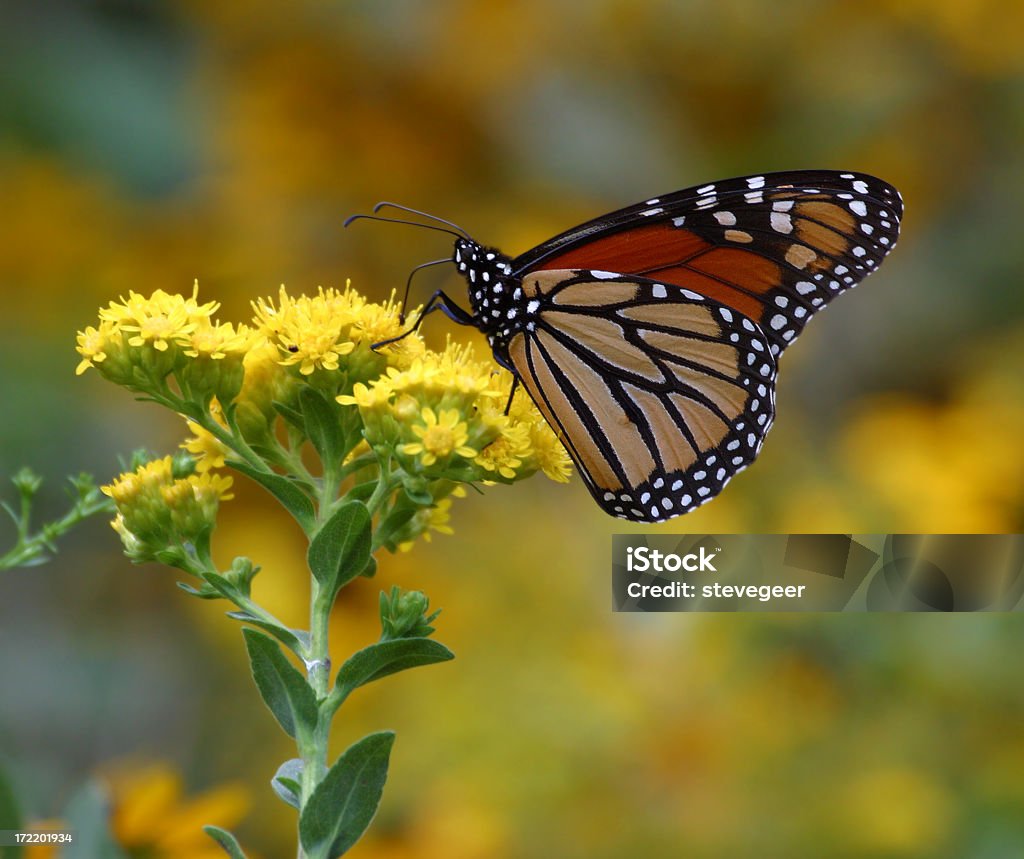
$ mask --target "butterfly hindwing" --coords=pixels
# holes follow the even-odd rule
[[[794,340],[817,311],[872,272],[896,243],[903,204],[897,191],[885,182],[865,174],[824,171],[797,171],[746,177],[708,184],[646,201],[609,214],[561,234],[513,260],[513,270],[522,277],[539,270],[584,268],[614,271],[688,288],[750,317],[764,329],[776,357]]]
[[[691,290],[645,278],[592,270],[543,270],[527,274],[521,284],[530,309],[529,324],[508,343],[508,358],[535,402],[561,436],[596,500],[610,514],[636,521],[659,521],[687,512],[715,496],[730,478],[755,458],[773,419],[776,366],[766,334],[748,317]]]

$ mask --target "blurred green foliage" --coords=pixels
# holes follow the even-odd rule
[[[52,0],[0,7],[0,197],[3,201],[0,473],[27,464],[51,478],[85,469],[113,473],[116,455],[142,444],[170,450],[182,427],[92,378],[73,382],[74,335],[108,299],[131,289],[189,291],[194,278],[235,317],[284,280],[294,293],[345,283],[383,299],[416,264],[448,252],[439,237],[373,224],[340,230],[343,216],[389,198],[457,220],[478,238],[514,254],[591,215],[684,186],[747,172],[820,167],[867,170],[897,185],[907,201],[904,237],[881,271],[812,325],[783,362],[776,423],[758,463],[701,511],[661,527],[667,531],[1021,531],[1024,520],[1024,244],[1018,238],[1024,171],[1024,6],[1011,0],[799,0],[781,5],[743,0],[567,0],[220,4]],[[382,562],[336,612],[339,655],[374,640],[378,591],[394,583],[426,590],[444,615],[457,663],[353,698],[354,723],[338,732],[337,748],[382,723],[398,731],[392,780],[372,837],[350,854],[356,858],[808,855],[999,858],[1024,851],[1024,740],[1020,733],[1024,693],[1014,662],[1024,631],[1016,617],[840,616],[615,616],[608,609],[609,535],[616,530],[576,481],[565,488],[531,483],[459,502],[452,510],[455,534]],[[256,787],[244,842],[271,856],[291,842],[287,812],[264,786],[284,753],[259,710],[236,633],[214,607],[186,605],[167,576],[127,568],[107,527],[82,528],[53,566],[6,573],[0,587],[0,745],[30,817],[52,816],[89,773],[126,754],[172,758],[195,789],[243,777]],[[222,530],[219,553],[250,555],[263,566],[261,601],[302,617],[301,535],[280,531],[259,491],[242,488]],[[428,338],[474,336],[431,318]],[[447,275],[437,270],[420,281],[421,295]]]

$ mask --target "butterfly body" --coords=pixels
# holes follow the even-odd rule
[[[867,174],[795,170],[726,180],[643,201],[573,228],[514,258],[476,242],[459,229],[451,261],[467,283],[470,311],[439,291],[424,310],[440,309],[457,322],[478,327],[488,338],[497,362],[511,370],[563,441],[597,503],[612,516],[639,522],[658,522],[686,513],[712,498],[757,456],[774,418],[777,361],[814,314],[872,272],[896,243],[903,205],[897,190]]]
[[[504,366],[512,370],[508,361],[507,348],[510,339],[529,324],[530,302],[525,300],[520,280],[513,273],[512,259],[494,248],[483,246],[470,239],[460,238],[455,241],[452,261],[460,275],[466,280],[471,311],[471,323],[486,335],[496,358]]]

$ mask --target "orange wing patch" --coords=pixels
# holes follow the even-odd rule
[[[663,267],[677,264],[709,248],[710,244],[689,231],[678,229],[668,224],[653,224],[594,239],[583,246],[546,257],[528,270],[533,271],[542,266],[544,270],[559,269],[577,269],[606,270],[625,273],[635,273],[657,267]]]

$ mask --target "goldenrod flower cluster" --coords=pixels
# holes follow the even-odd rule
[[[255,301],[250,324],[216,321],[217,302],[199,302],[197,287],[189,297],[157,291],[147,298],[134,292],[100,311],[99,324],[78,333],[79,373],[94,367],[103,377],[183,414],[193,435],[183,445],[195,459],[198,476],[186,478],[190,487],[219,486],[213,470],[232,465],[291,478],[316,504],[331,503],[320,492],[326,484],[341,492],[376,481],[385,489],[371,506],[386,530],[382,545],[407,548],[417,536],[448,532],[449,507],[464,483],[509,483],[540,472],[561,483],[569,479],[570,463],[563,446],[523,390],[510,399],[512,376],[489,361],[476,359],[470,347],[449,343],[441,353],[428,350],[417,333],[409,333],[396,302],[372,303],[347,285],[343,290],[321,289],[314,295],[290,296],[283,286],[276,297]],[[188,493],[169,478],[164,460],[122,477],[109,488],[123,512],[114,527],[141,540],[129,518],[160,519],[153,505],[182,504]],[[322,458],[320,468],[308,469],[301,448],[310,441]]]
[[[169,456],[143,464],[134,471],[120,475],[112,484],[102,487],[102,491],[114,500],[119,512],[112,524],[121,537],[127,554],[137,562],[157,560],[179,567],[190,548],[205,551],[215,523],[220,501],[231,499],[232,477],[207,473],[176,476],[173,459]]]
[[[406,473],[433,479],[447,479],[465,482],[512,482],[540,471],[559,483],[568,480],[569,461],[563,447],[523,390],[509,401],[512,382],[510,373],[495,370],[493,364],[476,360],[471,347],[449,342],[443,353],[425,352],[404,369],[393,367],[369,384],[357,383],[351,395],[339,396],[341,404],[358,406],[365,428],[365,439],[375,450],[395,456]]]

